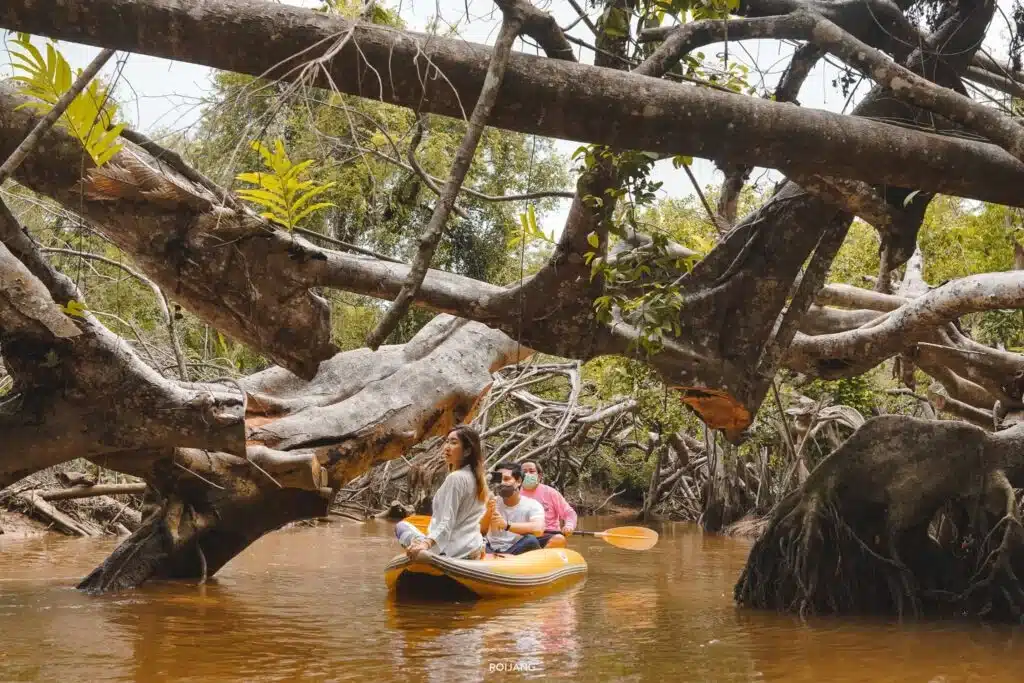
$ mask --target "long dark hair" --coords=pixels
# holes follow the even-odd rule
[[[450,431],[457,435],[461,443],[463,460],[460,467],[470,466],[476,480],[477,496],[478,500],[485,501],[488,493],[484,467],[484,460],[483,451],[479,434],[475,429],[468,425],[458,425]]]

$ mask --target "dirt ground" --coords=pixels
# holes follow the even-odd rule
[[[11,537],[37,535],[50,533],[55,535],[61,532],[49,529],[48,525],[18,512],[0,507],[0,531],[4,536]]]

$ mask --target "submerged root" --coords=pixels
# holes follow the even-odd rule
[[[881,613],[902,612],[905,604],[916,606],[918,602],[912,581],[906,580],[910,570],[879,545],[885,537],[867,536],[846,521],[834,504],[819,496],[811,495],[804,500],[790,504],[790,511],[780,514],[753,546],[745,569],[734,591],[735,601],[745,606],[798,613],[802,615],[829,613]]]

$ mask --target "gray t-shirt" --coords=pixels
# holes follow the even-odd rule
[[[536,500],[520,495],[518,503],[514,506],[508,507],[500,496],[496,500],[496,512],[510,523],[534,522],[540,524],[542,529],[545,516],[544,507]],[[489,531],[487,537],[490,546],[497,552],[502,552],[508,549],[522,536],[510,531],[503,530]]]

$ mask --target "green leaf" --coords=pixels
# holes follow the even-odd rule
[[[93,79],[86,88],[73,99],[59,121],[83,146],[98,166],[110,160],[122,147],[115,142],[124,126],[112,126],[117,110],[117,104],[108,97],[108,91]],[[12,68],[25,74],[15,76],[12,80],[21,84],[20,92],[39,101],[23,105],[40,112],[49,111],[62,95],[70,89],[73,79],[71,66],[52,42],[46,45],[46,58],[31,42],[31,38],[25,34],[20,34],[13,42],[20,50],[11,47]]]
[[[599,247],[600,241],[599,236],[594,232],[590,232],[587,236],[587,241],[589,245],[595,249]]]
[[[257,205],[265,211],[260,216],[291,230],[298,226],[299,222],[314,212],[335,205],[330,202],[311,203],[313,199],[334,186],[334,182],[323,184],[307,179],[302,181],[301,176],[312,169],[314,160],[305,160],[294,164],[288,156],[282,140],[274,139],[272,149],[258,140],[251,141],[250,147],[258,152],[269,172],[246,172],[237,174],[235,179],[257,186],[238,190],[238,196]]]
[[[72,317],[80,318],[84,318],[87,309],[83,303],[73,299],[65,305],[61,306],[61,310],[66,314]]]
[[[297,225],[304,218],[314,211],[329,207],[337,206],[330,202],[321,202],[312,205],[300,212],[292,218],[293,225]]]
[[[282,210],[287,211],[288,205],[280,195],[269,191],[257,189],[244,189],[238,191],[239,197],[267,207],[273,206]]]
[[[915,190],[910,192],[903,201],[903,207],[906,208],[912,203],[914,199],[920,192],[920,190]]]

